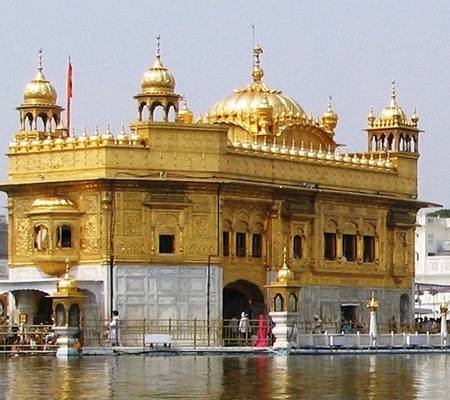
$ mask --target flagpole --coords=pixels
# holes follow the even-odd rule
[[[70,54],[68,60],[67,81],[67,93],[66,91],[67,101],[66,115],[67,123],[67,128],[68,136],[72,135],[71,134],[71,108],[72,86],[72,71],[71,58]]]

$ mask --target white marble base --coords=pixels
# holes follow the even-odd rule
[[[288,348],[296,344],[298,330],[296,333],[297,327],[297,322],[299,317],[299,313],[287,312],[270,312],[269,315],[275,325],[272,329],[272,332],[275,338],[275,341],[273,345],[274,348]]]

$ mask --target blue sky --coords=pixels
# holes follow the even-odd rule
[[[60,105],[65,105],[65,76],[68,53],[72,56],[74,71],[73,125],[78,135],[84,126],[92,132],[97,124],[103,131],[108,123],[117,134],[121,125],[131,123],[136,115],[136,105],[132,96],[139,92],[141,76],[154,59],[155,35],[161,34],[162,61],[175,75],[177,93],[186,94],[189,105],[196,115],[204,113],[233,89],[248,83],[250,78],[252,38],[251,25],[256,24],[256,37],[264,49],[262,60],[266,83],[295,99],[307,112],[319,116],[326,108],[328,96],[333,95],[335,108],[340,118],[335,140],[346,144],[349,151],[360,151],[366,149],[367,112],[372,105],[377,115],[388,102],[392,78],[397,81],[398,101],[409,116],[416,106],[420,116],[420,128],[425,130],[420,139],[420,174],[419,199],[450,205],[450,186],[447,171],[450,146],[449,112],[450,86],[450,1],[362,1],[358,0],[324,1],[140,1],[134,0],[22,1],[2,0],[2,13],[0,17],[0,87],[1,153],[4,154],[18,126],[18,115],[14,108],[21,102],[24,86],[36,74],[37,50],[42,46],[44,54],[45,73],[57,89]],[[6,180],[6,156],[0,156],[0,180]]]

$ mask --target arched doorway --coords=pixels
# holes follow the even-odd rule
[[[15,290],[11,291],[14,297],[15,304],[13,308],[13,315],[17,315],[24,313],[28,315],[28,324],[52,324],[52,301],[48,296],[50,294],[39,290],[29,289],[25,289],[23,290]]]
[[[238,280],[228,284],[223,289],[223,319],[239,318],[242,312],[244,311],[248,314],[250,319],[257,319],[259,314],[266,314],[266,306],[264,300],[264,296],[258,286],[250,282],[243,280]]]
[[[408,295],[409,294],[402,294],[400,298],[400,323],[403,324],[408,323],[410,318],[410,299]]]

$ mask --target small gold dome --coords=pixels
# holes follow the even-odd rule
[[[24,104],[29,105],[56,105],[57,96],[56,92],[50,81],[47,80],[43,72],[42,59],[42,49],[39,52],[39,62],[38,71],[34,79],[26,85],[24,92]]]
[[[387,122],[403,122],[407,120],[406,115],[402,109],[397,103],[396,99],[396,95],[395,80],[392,83],[391,95],[391,99],[390,104],[383,109],[380,116],[380,121]]]
[[[376,117],[373,111],[373,110],[372,106],[369,111],[368,118],[367,116],[369,124],[371,127],[374,123],[376,119]]]
[[[374,296],[374,292],[372,292],[372,296],[367,305],[368,310],[371,311],[377,311],[379,305],[378,301],[376,301]]]
[[[193,123],[194,117],[194,115],[192,111],[188,108],[187,103],[185,96],[182,96],[182,100],[183,104],[182,109],[178,112],[177,117],[177,121],[180,122],[189,124]]]
[[[338,121],[338,117],[337,113],[334,112],[332,108],[332,98],[330,95],[329,100],[328,107],[326,112],[322,114],[322,122],[324,127],[327,132],[333,132],[337,125]]]
[[[416,126],[419,120],[419,116],[416,109],[414,109],[414,111],[411,117],[411,120]]]
[[[284,247],[283,252],[283,264],[277,274],[277,281],[281,283],[286,283],[295,279],[294,273],[290,270],[287,264],[287,251],[286,247]]]
[[[154,94],[173,94],[175,87],[175,80],[173,76],[166,67],[165,68],[160,59],[160,38],[158,34],[157,41],[157,45],[156,58],[154,63],[152,67],[145,72],[141,81],[141,85],[143,93]]]
[[[60,280],[57,284],[57,293],[60,294],[65,294],[67,295],[74,294],[78,293],[78,283],[74,279],[70,277],[69,272],[69,264],[67,259],[66,261],[66,271],[64,276],[62,280]]]

